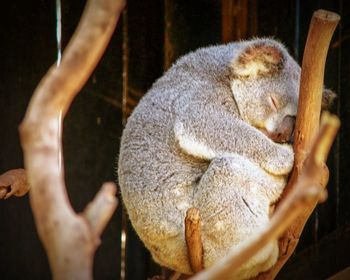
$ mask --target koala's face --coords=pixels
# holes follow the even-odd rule
[[[291,138],[292,133],[294,128],[295,118],[297,111],[300,77],[300,68],[296,62],[292,59],[283,46],[272,40],[264,39],[266,40],[258,40],[243,47],[241,51],[232,62],[232,79],[231,84],[232,92],[241,115],[244,120],[264,133],[275,142],[288,142]]]

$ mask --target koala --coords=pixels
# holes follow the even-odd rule
[[[193,206],[200,210],[203,248],[203,264],[205,268],[211,266],[231,250],[255,235],[268,224],[270,207],[279,199],[293,165],[294,155],[289,141],[292,135],[297,108],[300,77],[300,68],[281,43],[269,38],[259,38],[251,40],[202,48],[179,59],[161,78],[156,81],[129,118],[122,135],[118,167],[118,177],[124,203],[133,226],[156,262],[173,270],[186,274],[192,274],[188,260],[184,232],[184,221],[187,210]],[[278,246],[275,240],[240,268],[233,279],[247,279],[271,268],[278,258]]]

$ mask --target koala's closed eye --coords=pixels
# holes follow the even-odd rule
[[[271,95],[268,97],[268,101],[270,106],[274,112],[277,112],[281,105],[277,98],[275,96]]]

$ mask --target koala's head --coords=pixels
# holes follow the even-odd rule
[[[289,54],[284,46],[275,40],[269,39],[258,39],[256,40],[242,42],[241,47],[236,54],[231,63],[231,84],[232,92],[242,118],[251,125],[259,129],[274,141],[282,143],[290,141],[294,126],[297,110],[300,80],[300,67]],[[324,92],[323,105],[326,106],[332,101],[335,96],[330,90]]]

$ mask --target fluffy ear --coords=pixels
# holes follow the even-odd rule
[[[337,96],[332,90],[324,88],[323,91],[322,98],[322,102],[321,106],[322,110],[329,110],[333,103],[333,102]]]
[[[280,48],[274,44],[267,42],[257,42],[247,47],[232,61],[232,65],[233,73],[234,78],[243,79],[266,77],[274,75],[280,72],[284,65],[284,56]]]

